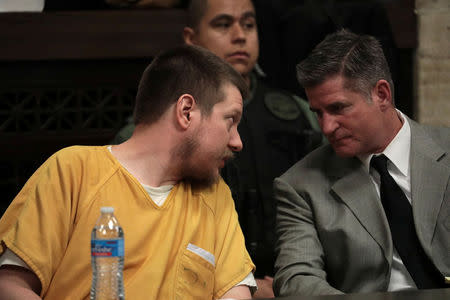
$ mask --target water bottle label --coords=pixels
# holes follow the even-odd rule
[[[101,257],[113,257],[124,256],[124,241],[123,239],[101,240],[97,240],[92,240],[91,243],[91,254],[92,256]]]

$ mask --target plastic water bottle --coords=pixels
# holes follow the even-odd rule
[[[122,229],[114,215],[114,207],[101,207],[101,213],[91,234],[91,258],[93,273],[90,299],[93,300],[124,300],[123,274],[124,256],[124,235]]]

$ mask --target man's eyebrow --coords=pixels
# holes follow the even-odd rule
[[[250,11],[248,12],[244,12],[246,13],[242,14],[241,19],[254,18],[256,19],[256,15],[254,11]]]
[[[338,107],[347,106],[350,104],[345,101],[336,101],[331,103],[330,103],[325,107],[328,109],[333,109]]]
[[[230,110],[229,114],[232,115],[239,116],[239,118],[242,114],[242,110],[238,109],[239,108],[235,108],[231,110]]]
[[[230,21],[234,20],[234,18],[232,15],[226,14],[220,14],[216,16],[209,22],[212,23],[223,20]],[[249,11],[244,13],[243,13],[240,18],[241,19],[256,18],[256,15],[254,11]]]
[[[216,16],[210,21],[211,24],[218,21],[224,20],[228,21],[233,20],[233,16],[226,14],[220,14]]]

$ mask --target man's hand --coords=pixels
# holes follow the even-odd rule
[[[274,295],[272,287],[273,283],[273,277],[266,276],[262,279],[256,279],[257,284],[258,288],[256,292],[253,294],[253,298],[274,298]]]

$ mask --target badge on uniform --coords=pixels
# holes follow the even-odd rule
[[[264,102],[268,110],[279,119],[291,121],[296,119],[300,116],[301,112],[299,106],[294,98],[282,93],[276,92],[271,92],[266,94],[264,98]]]

